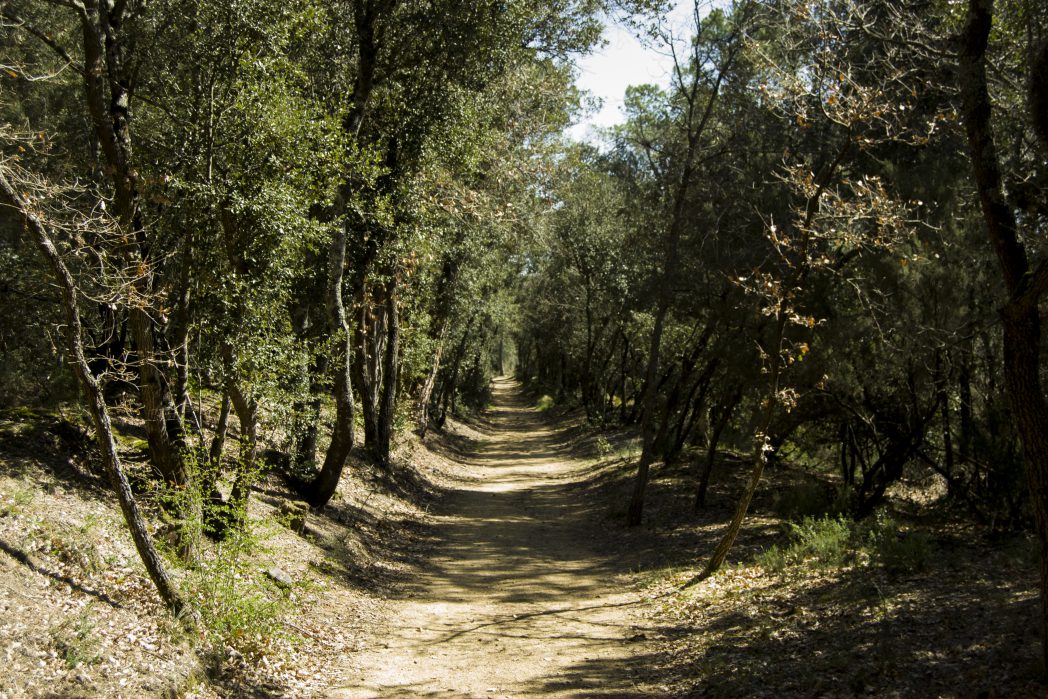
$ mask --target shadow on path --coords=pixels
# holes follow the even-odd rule
[[[647,642],[658,633],[639,614],[643,601],[626,569],[607,553],[603,541],[609,534],[573,484],[582,478],[590,465],[572,457],[572,443],[530,406],[517,385],[506,378],[494,382],[494,406],[483,418],[485,438],[458,460],[468,468],[468,476],[446,498],[436,525],[439,539],[427,568],[392,601],[388,628],[377,630],[369,651],[347,660],[356,666],[354,684],[332,691],[332,697],[645,697],[644,668],[651,660]]]

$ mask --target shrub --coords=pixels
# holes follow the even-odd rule
[[[823,567],[843,566],[855,552],[852,543],[852,524],[848,520],[838,517],[828,517],[818,518],[806,517],[799,523],[791,524],[791,543],[784,549],[774,545],[758,556],[758,562],[766,571],[780,573],[789,566],[803,563]]]
[[[790,563],[788,552],[777,545],[773,545],[757,557],[757,563],[766,571],[778,574],[783,572]]]
[[[800,561],[810,561],[820,566],[842,566],[853,552],[851,541],[851,523],[840,517],[826,517],[819,519],[807,517],[798,524],[791,525],[794,542],[790,547]]]
[[[257,562],[248,557],[249,552],[257,548],[258,543],[250,531],[250,525],[236,530],[215,546],[213,554],[205,556],[183,581],[187,599],[194,605],[209,632],[215,635],[223,645],[234,648],[245,655],[264,654],[271,640],[285,635],[281,619],[290,604],[289,596],[265,578]]]
[[[930,540],[926,533],[918,531],[902,531],[896,521],[884,511],[877,511],[868,527],[866,537],[872,556],[886,569],[892,572],[906,572],[923,570],[926,566],[931,550]]]
[[[99,641],[93,634],[96,625],[89,616],[90,607],[80,615],[75,618],[66,620],[50,631],[52,644],[63,659],[69,669],[75,669],[81,665],[92,665],[98,663],[102,656]]]
[[[927,566],[931,551],[930,538],[922,531],[901,531],[896,521],[887,513],[880,511],[869,521],[859,524],[843,517],[804,518],[800,523],[791,524],[791,542],[784,548],[774,545],[758,556],[757,561],[767,572],[780,573],[790,566],[804,564],[820,567],[839,567],[853,561],[860,552],[865,552],[871,561],[891,572],[920,571]]]
[[[553,397],[547,394],[541,397],[537,403],[536,407],[538,411],[543,412],[550,410],[555,404]]]

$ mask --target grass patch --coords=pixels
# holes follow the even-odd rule
[[[100,644],[94,633],[96,625],[89,615],[90,607],[76,617],[63,622],[50,631],[52,644],[67,666],[71,671],[82,665],[94,665],[101,659]]]
[[[0,502],[0,517],[15,516],[24,513],[27,507],[33,502],[35,495],[34,491],[28,487],[20,487],[9,495],[4,495]]]
[[[921,571],[926,568],[931,554],[931,541],[927,534],[921,531],[903,531],[891,516],[879,510],[867,526],[865,534],[867,544],[873,558],[888,571],[895,573]]]
[[[932,549],[929,537],[924,532],[903,530],[888,513],[878,512],[870,521],[858,523],[841,516],[805,517],[801,522],[791,524],[790,543],[783,547],[774,545],[759,555],[756,561],[766,571],[780,574],[793,567],[836,568],[858,562],[871,561],[892,573],[920,571],[927,567]]]

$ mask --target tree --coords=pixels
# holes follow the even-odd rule
[[[53,241],[53,236],[38,206],[31,203],[28,196],[39,202],[55,195],[42,183],[34,182],[24,174],[15,172],[8,161],[0,164],[0,196],[4,207],[20,216],[49,267],[60,294],[66,322],[65,335],[69,360],[87,401],[105,471],[118,500],[138,553],[161,598],[170,610],[177,615],[188,611],[186,604],[172,583],[147,531],[146,525],[121,464],[101,384],[90,368],[84,348],[79,299],[81,291]],[[33,195],[22,194],[19,188],[32,188]]]
[[[965,129],[974,177],[988,237],[993,248],[1006,286],[1007,300],[1000,312],[1004,344],[1004,368],[1010,406],[1017,423],[1025,457],[1027,479],[1040,547],[1041,609],[1042,650],[1044,663],[1048,669],[1048,439],[1043,426],[1048,423],[1048,404],[1040,380],[1041,315],[1038,303],[1048,287],[1048,262],[1033,264],[1012,204],[1006,199],[1001,163],[993,126],[993,115],[987,70],[991,31],[995,9],[994,0],[969,0],[959,55],[959,80]],[[1036,76],[1031,71],[1029,79],[1031,121],[1036,125],[1041,139],[1042,157],[1048,146],[1043,127],[1044,113],[1037,94],[1045,92],[1044,73]]]

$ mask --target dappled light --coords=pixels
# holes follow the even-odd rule
[[[604,546],[609,534],[594,511],[594,503],[575,491],[588,465],[572,453],[576,446],[534,409],[515,382],[499,378],[494,385],[494,405],[483,417],[484,436],[461,461],[467,475],[444,499],[435,527],[434,553],[398,591],[380,647],[353,661],[360,665],[360,683],[336,696],[355,697],[420,696],[626,696],[646,682],[642,648],[656,631],[641,612],[648,601],[630,580],[627,565]]]
[[[534,697],[1019,697],[1048,695],[1048,397],[1044,348],[1048,290],[1048,3],[1031,0],[342,0],[0,0],[0,664],[0,697],[237,698]]]

